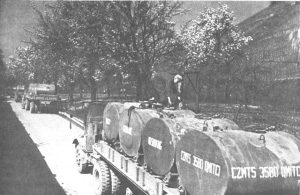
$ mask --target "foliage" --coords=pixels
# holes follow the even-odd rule
[[[3,59],[4,59],[4,56],[2,52],[2,49],[0,49],[0,91],[4,89],[5,81],[5,77],[6,67],[5,63]]]
[[[185,10],[181,8],[181,3],[164,1],[159,2],[147,1],[117,1],[103,3],[105,15],[104,32],[104,46],[108,55],[117,61],[120,66],[122,74],[131,74],[136,81],[137,87],[137,91],[138,99],[142,99],[147,96],[148,84],[151,76],[155,69],[160,63],[163,57],[168,55],[174,51],[178,46],[177,35],[174,27],[175,25],[171,20],[173,16],[183,13]]]
[[[234,74],[236,74],[233,61],[238,59],[247,57],[242,51],[242,47],[246,45],[251,41],[252,37],[247,37],[233,24],[234,18],[233,12],[229,10],[228,5],[220,5],[217,9],[207,8],[204,12],[200,12],[197,17],[197,20],[189,21],[182,29],[182,36],[181,34],[182,41],[187,53],[187,65],[185,68],[188,70],[200,70],[201,77],[200,75],[202,85],[207,85],[213,91],[215,100],[216,98],[216,92],[218,88],[223,87],[227,97],[229,94],[230,87],[234,85],[232,78]]]
[[[116,82],[121,83],[124,76],[128,74],[132,76],[137,84],[137,94],[147,93],[147,85],[151,75],[156,67],[175,51],[178,47],[178,43],[174,26],[175,25],[171,20],[173,16],[185,12],[180,8],[182,3],[176,2],[129,1],[103,2],[96,1],[88,2],[66,1],[59,1],[54,3],[45,3],[45,10],[41,11],[37,7],[33,5],[34,10],[36,14],[38,22],[37,26],[32,29],[26,30],[31,34],[31,39],[24,46],[17,48],[18,58],[11,61],[12,72],[17,72],[32,81],[37,82],[55,83],[71,93],[74,89],[76,85],[84,85],[89,86],[93,100],[98,88],[98,83],[102,81],[107,85],[105,90],[108,91],[113,88],[121,88],[114,86]]]
[[[235,54],[241,50],[242,46],[247,45],[252,39],[251,37],[247,37],[233,24],[234,18],[233,12],[229,10],[228,6],[224,4],[225,5],[220,5],[220,7],[216,9],[210,8],[206,8],[205,12],[200,12],[197,17],[197,20],[190,21],[182,30],[182,38],[188,51],[187,56],[191,62],[187,68],[200,68],[196,67],[202,64],[209,63],[218,63],[220,66],[232,60],[235,56]]]

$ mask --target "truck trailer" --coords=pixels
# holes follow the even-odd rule
[[[22,108],[28,110],[32,113],[42,112],[53,113],[57,113],[59,109],[60,102],[61,98],[57,95],[55,85],[53,84],[40,84],[30,83],[27,92],[23,95],[22,102]]]
[[[95,194],[99,195],[120,194],[130,195],[135,194],[162,195],[241,195],[295,195],[299,195],[300,167],[300,141],[292,135],[282,132],[255,131],[251,132],[240,130],[238,126],[231,121],[221,119],[207,118],[198,119],[189,111],[172,111],[157,109],[144,109],[133,104],[126,109],[124,103],[109,103],[104,101],[90,102],[82,124],[83,134],[72,141],[75,146],[75,162],[80,173],[91,172],[94,178]],[[134,154],[126,152],[126,147],[135,150]],[[122,133],[127,135],[121,139]],[[71,118],[70,123],[71,129],[71,121],[77,121]]]

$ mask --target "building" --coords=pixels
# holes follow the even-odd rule
[[[249,54],[251,64],[267,67],[269,68],[269,73],[267,76],[267,80],[274,81],[278,83],[273,91],[273,100],[277,99],[274,103],[280,104],[283,103],[290,103],[289,107],[299,107],[300,87],[300,58],[299,54],[300,26],[300,2],[284,1],[285,2],[276,1],[272,1],[268,7],[242,22],[238,25],[241,30],[244,31],[247,36],[251,36],[253,40],[246,49]]]
[[[299,71],[299,66],[300,62],[299,53],[300,25],[300,2],[283,1],[285,2],[276,1],[270,3],[270,6],[262,10],[256,14],[242,22],[238,25],[242,31],[244,31],[248,36],[252,36],[253,40],[247,49],[250,54],[250,58],[253,62],[272,67],[274,79],[280,80],[300,78]]]

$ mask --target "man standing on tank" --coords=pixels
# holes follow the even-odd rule
[[[172,106],[176,109],[181,109],[182,105],[182,83],[183,79],[181,75],[180,74],[176,74],[175,76],[169,73],[165,72],[160,72],[158,73],[154,73],[154,74],[150,80],[153,86],[154,91],[153,98],[164,106],[170,107]]]

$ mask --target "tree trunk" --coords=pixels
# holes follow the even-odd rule
[[[226,84],[225,89],[225,102],[227,102],[227,104],[230,100],[230,88],[229,84]]]
[[[69,92],[69,99],[70,105],[73,105],[74,101],[73,93],[74,93],[75,84],[74,83],[70,83]]]
[[[80,90],[80,99],[83,99],[83,85],[80,81],[80,86],[79,84]]]
[[[91,100],[94,101],[95,101],[97,97],[96,98],[97,92],[97,88],[95,83],[93,83],[93,85],[92,83],[90,87],[91,95]]]
[[[142,74],[141,77],[140,81],[141,79],[142,92],[141,97],[143,100],[147,100],[150,99],[149,94],[150,78],[147,78],[149,77],[145,74]]]
[[[140,97],[141,91],[140,93],[141,90],[140,89],[141,87],[139,83],[137,81],[136,92],[136,101],[140,101]]]
[[[215,78],[214,80],[213,83],[214,81],[213,86],[213,92],[212,90],[213,94],[213,100],[216,104],[217,100],[218,102],[217,97],[217,81]]]
[[[111,92],[111,88],[109,80],[107,82],[106,80],[107,94],[108,98],[110,98]]]
[[[136,81],[137,81],[136,84],[136,101],[140,101],[142,98],[142,79],[141,81],[140,76],[135,77],[137,78]]]

